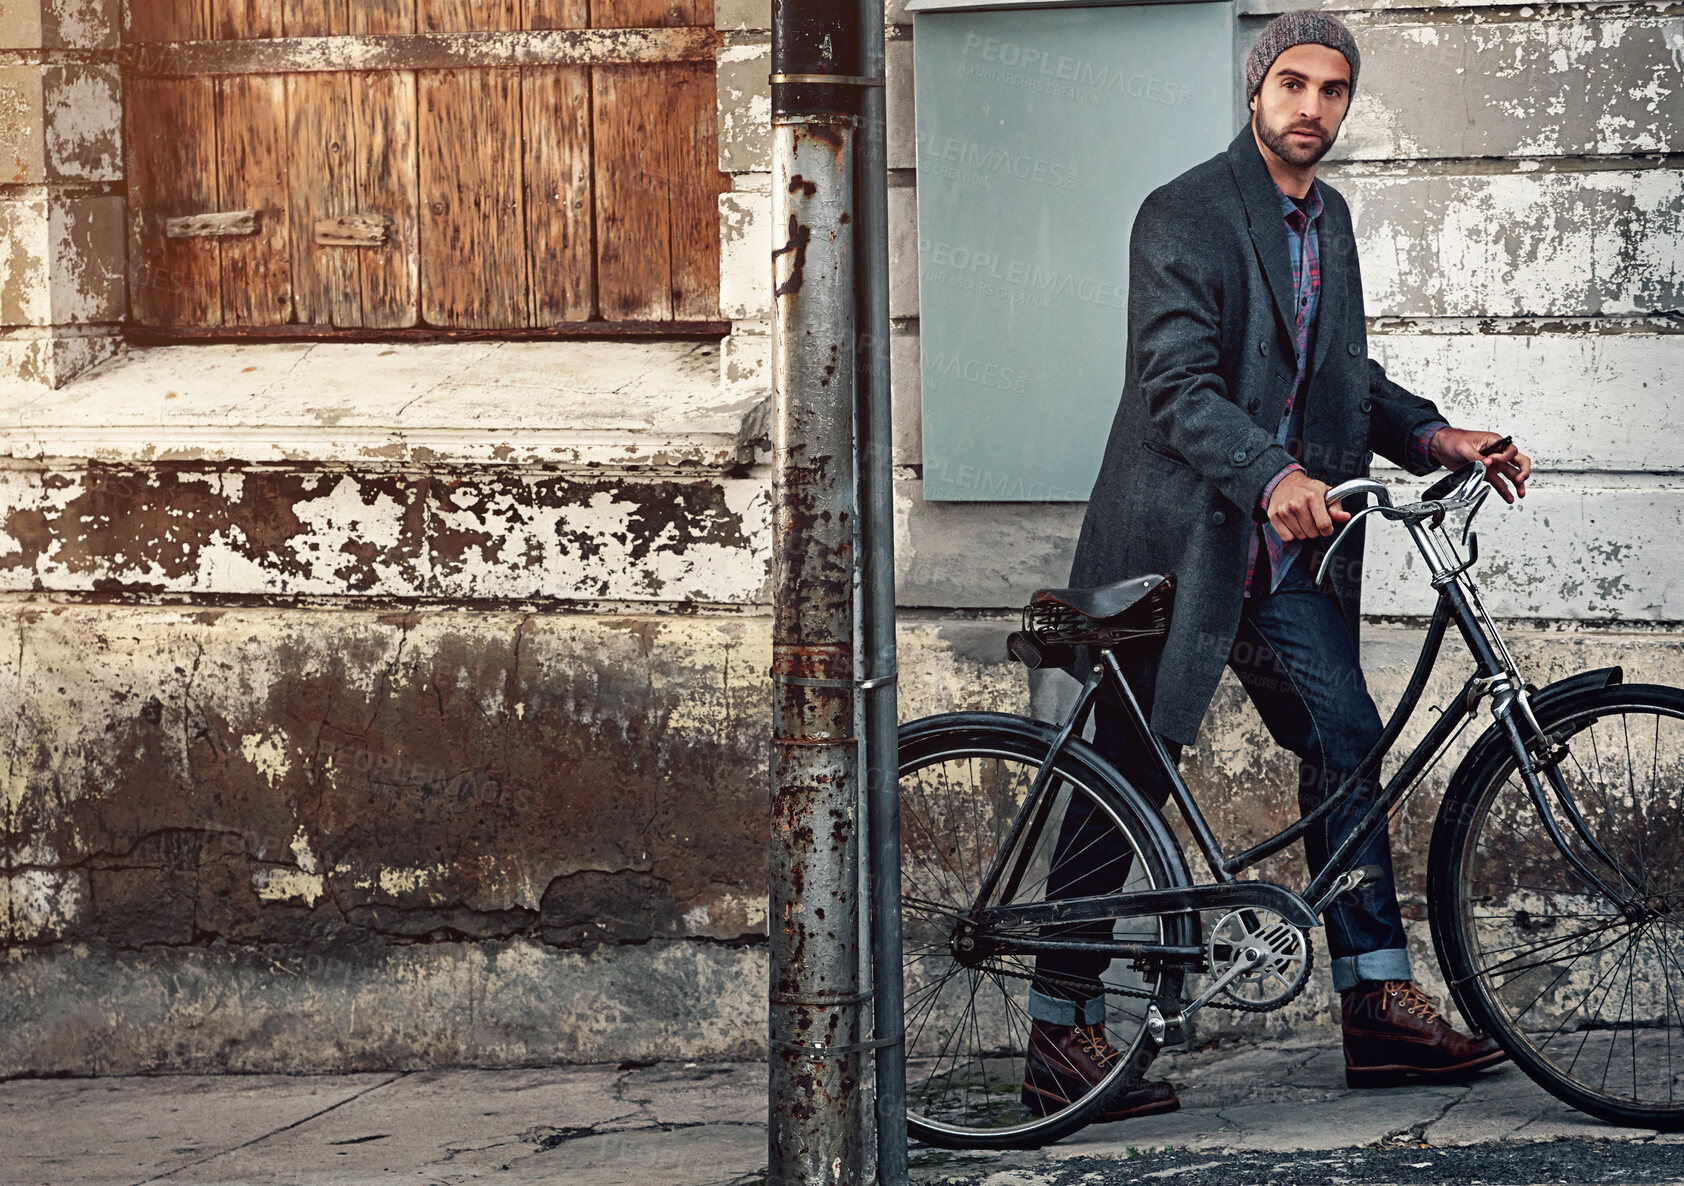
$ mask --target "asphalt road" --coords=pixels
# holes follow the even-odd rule
[[[1263,1151],[1235,1151],[1213,1154],[1178,1150],[1127,1157],[1078,1157],[1052,1166],[1045,1163],[1013,1167],[965,1165],[965,1155],[951,1158],[926,1153],[915,1159],[917,1178],[923,1183],[986,1186],[1113,1186],[1161,1183],[1184,1186],[1364,1186],[1368,1184],[1529,1186],[1546,1183],[1673,1183],[1684,1181],[1684,1145],[1624,1140],[1605,1142],[1566,1139],[1533,1143],[1446,1149],[1408,1147],[1287,1154]]]

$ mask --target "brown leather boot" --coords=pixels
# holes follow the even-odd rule
[[[1353,1089],[1395,1085],[1412,1076],[1436,1082],[1458,1082],[1508,1057],[1492,1038],[1482,1035],[1462,1035],[1441,1017],[1436,1005],[1411,981],[1366,982],[1342,993],[1342,1016],[1347,1085]]]
[[[1036,1116],[1046,1116],[1069,1106],[1109,1074],[1120,1054],[1106,1037],[1103,1025],[1079,1026],[1059,1026],[1037,1020],[1032,1024],[1021,1097],[1024,1106]],[[1129,1086],[1094,1122],[1099,1123],[1178,1110],[1179,1104],[1174,1089],[1167,1081],[1142,1082]]]

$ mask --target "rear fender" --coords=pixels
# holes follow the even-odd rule
[[[909,743],[929,741],[942,734],[952,734],[955,740],[980,740],[992,735],[1003,734],[1048,749],[1056,739],[1060,728],[1048,723],[1013,714],[982,712],[959,712],[922,718],[900,726],[899,741],[903,751]],[[1112,788],[1126,799],[1150,834],[1145,839],[1156,846],[1161,855],[1171,886],[1186,886],[1192,881],[1182,848],[1169,828],[1161,811],[1132,784],[1121,772],[1088,743],[1072,735],[1066,742],[1063,750],[1110,782]]]

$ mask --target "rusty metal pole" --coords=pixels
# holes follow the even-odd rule
[[[875,1082],[876,1173],[878,1186],[906,1186],[909,1176],[905,1116],[904,990],[902,964],[897,671],[888,262],[885,88],[870,84],[862,89],[855,192],[859,327],[859,455],[863,681],[864,750],[868,808],[867,861],[870,871]],[[859,0],[862,73],[873,83],[885,73],[885,16],[883,0]]]
[[[778,0],[773,9],[773,256],[774,302],[773,674],[775,705],[769,862],[769,1181],[772,1186],[861,1186],[864,1143],[860,1129],[863,1044],[859,934],[861,915],[854,609],[856,569],[853,169],[858,80],[856,17],[852,9],[818,0]]]

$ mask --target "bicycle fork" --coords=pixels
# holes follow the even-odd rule
[[[1560,757],[1533,713],[1525,681],[1467,571],[1474,560],[1453,566],[1441,551],[1424,523],[1410,523],[1408,531],[1433,573],[1431,584],[1450,600],[1463,636],[1485,675],[1471,686],[1492,695],[1491,712],[1508,741],[1529,794],[1549,837],[1574,869],[1634,921],[1647,910],[1640,902],[1613,889],[1571,846],[1544,791],[1540,771],[1547,777],[1572,829],[1588,849],[1639,897],[1647,893],[1593,836],[1559,770]],[[1532,750],[1515,719],[1516,706],[1541,756],[1536,762]]]
[[[1593,835],[1559,769],[1564,748],[1556,748],[1535,717],[1525,687],[1516,688],[1494,683],[1493,712],[1510,745],[1530,797],[1552,842],[1575,870],[1617,907],[1629,921],[1639,921],[1648,911],[1640,900],[1647,892]],[[1545,793],[1540,773],[1545,776],[1573,831],[1597,859],[1616,875],[1635,897],[1624,894],[1609,885],[1571,845]],[[1536,757],[1516,724],[1514,709],[1518,705],[1539,752]]]

